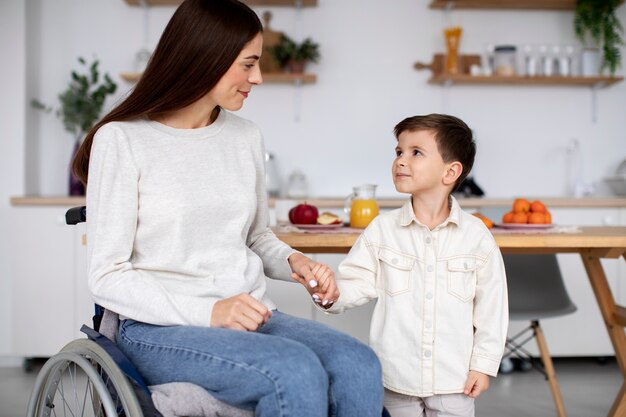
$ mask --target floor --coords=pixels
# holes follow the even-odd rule
[[[614,359],[600,360],[593,358],[583,359],[555,359],[555,367],[569,417],[599,417],[606,416],[622,383],[619,369]],[[506,375],[501,375],[492,382],[490,390],[479,398],[476,407],[477,417],[550,417],[556,415],[548,384],[540,373],[533,371],[525,372],[517,371]],[[0,368],[0,417],[19,417],[25,414],[28,398],[36,376],[37,364],[34,372],[26,373],[20,368]]]

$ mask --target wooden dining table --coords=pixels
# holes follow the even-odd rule
[[[622,385],[608,415],[610,417],[626,417],[626,335],[624,331],[626,324],[626,307],[617,304],[610,288],[601,263],[602,258],[626,258],[626,227],[607,227],[579,227],[574,231],[567,232],[546,230],[529,233],[511,230],[494,232],[495,239],[503,253],[534,254],[578,253],[581,257],[593,291],[609,334],[623,378]],[[348,253],[360,234],[357,230],[347,228],[345,232],[335,230],[329,233],[305,233],[276,229],[277,237],[294,248],[305,253]]]

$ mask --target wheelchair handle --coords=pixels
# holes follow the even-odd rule
[[[71,225],[75,225],[79,223],[82,223],[86,221],[86,206],[82,206],[78,207],[74,207],[68,210],[65,215],[66,220],[66,224]]]

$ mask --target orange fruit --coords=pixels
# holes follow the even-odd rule
[[[516,213],[526,213],[530,211],[530,202],[526,199],[522,198],[518,198],[514,200],[513,207],[513,212]]]
[[[518,212],[513,214],[511,221],[511,223],[524,224],[528,223],[528,214],[524,212]]]
[[[503,215],[502,219],[502,223],[512,223],[512,219],[513,219],[514,214],[511,210],[511,212],[507,212],[507,213]]]
[[[544,224],[545,222],[545,217],[546,219],[545,213],[537,212],[532,212],[528,214],[528,223],[531,224]]]
[[[494,224],[493,223],[489,218],[485,216],[482,213],[478,212],[477,212],[473,214],[475,216],[482,220],[486,227],[490,229],[491,228],[492,228]]]
[[[547,209],[544,214],[544,223],[546,224],[550,224],[552,223],[552,219],[551,214]]]
[[[536,200],[531,203],[530,204],[530,211],[536,213],[545,213],[546,211],[546,207],[541,201],[537,200]]]

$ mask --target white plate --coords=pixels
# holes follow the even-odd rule
[[[337,224],[331,224],[327,225],[315,224],[295,224],[293,225],[301,229],[310,230],[327,230],[336,229],[341,227],[344,225],[341,223]]]
[[[531,224],[511,223],[503,223],[499,224],[495,224],[496,227],[508,229],[546,229],[551,228],[557,226],[554,224]]]

